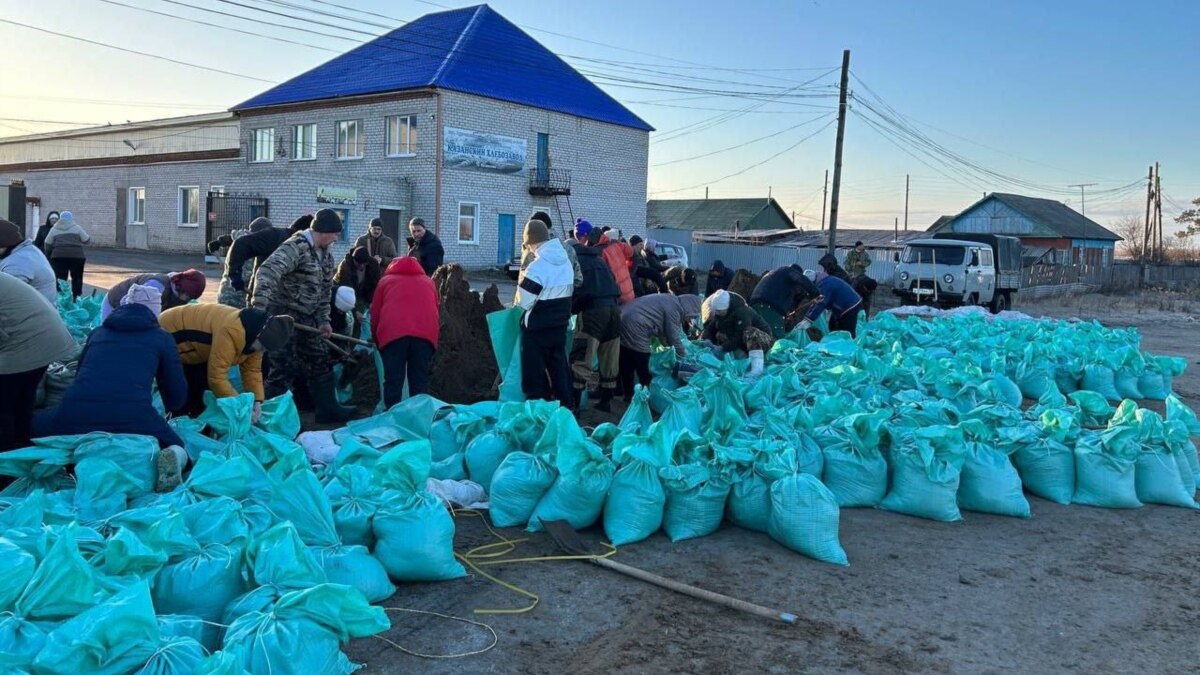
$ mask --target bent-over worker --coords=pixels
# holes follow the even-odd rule
[[[738,294],[723,289],[704,300],[701,309],[701,320],[704,326],[702,338],[711,342],[723,353],[746,354],[750,360],[749,376],[758,376],[763,370],[766,351],[772,346],[773,340],[770,325]]]
[[[826,310],[830,310],[829,331],[848,331],[852,337],[856,337],[858,314],[862,307],[862,300],[858,293],[847,283],[838,277],[828,275],[819,271],[816,275],[816,284],[821,293],[821,298],[808,312],[805,319],[798,326],[804,331]]]
[[[191,300],[198,300],[203,294],[206,287],[206,276],[197,269],[189,269],[181,272],[158,274],[139,274],[121,281],[110,288],[101,307],[101,318],[106,318],[124,299],[130,288],[135,285],[150,286],[158,290],[161,297],[160,312],[188,304]]]
[[[797,263],[770,271],[764,275],[751,294],[749,304],[770,326],[773,337],[779,339],[786,333],[785,318],[794,311],[803,303],[816,298],[819,294],[817,287],[805,274],[803,268]]]
[[[649,368],[652,340],[656,338],[674,348],[678,357],[685,356],[684,332],[689,323],[701,312],[701,299],[695,295],[650,294],[636,299],[621,307],[620,371],[619,379],[623,396],[628,400],[632,397],[635,381],[646,387],[651,379]]]

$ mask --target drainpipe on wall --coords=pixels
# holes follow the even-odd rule
[[[436,138],[437,148],[436,152],[435,183],[435,197],[434,230],[440,239],[442,233],[440,229],[441,221],[440,213],[442,204],[442,176],[444,135],[443,112],[443,100],[440,91],[435,90],[436,104],[436,125],[437,131]]]

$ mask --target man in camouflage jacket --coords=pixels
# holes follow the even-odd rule
[[[343,227],[340,216],[332,209],[320,209],[313,217],[311,228],[288,237],[259,267],[253,285],[251,306],[264,310],[271,316],[285,314],[292,316],[296,324],[319,329],[320,335],[296,330],[289,343],[280,349],[269,352],[270,370],[265,383],[266,395],[274,398],[289,389],[295,376],[307,379],[320,424],[348,420],[354,411],[339,405],[336,400],[327,339],[333,332],[330,323],[330,303],[334,262],[328,247],[339,238]]]

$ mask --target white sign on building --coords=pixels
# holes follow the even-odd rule
[[[524,139],[446,127],[444,131],[443,164],[446,168],[457,168],[492,173],[510,174],[522,172],[525,166],[527,143]]]

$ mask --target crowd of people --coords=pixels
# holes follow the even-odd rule
[[[204,410],[206,393],[221,399],[246,391],[254,396],[253,419],[258,420],[265,400],[291,391],[300,410],[312,410],[318,423],[335,424],[351,420],[356,410],[338,402],[333,365],[347,353],[332,340],[362,336],[366,322],[383,366],[382,402],[389,408],[405,397],[428,392],[430,367],[439,342],[440,300],[430,276],[444,261],[444,247],[419,217],[409,221],[408,255],[401,255],[377,218],[338,262],[330,248],[343,238],[343,222],[335,210],[323,209],[278,228],[267,218],[254,219],[245,232],[209,243],[209,252],[226,251],[216,303],[201,303],[207,279],[199,270],[136,275],[113,286],[102,303],[101,322],[80,350],[56,310],[57,280],[70,276],[72,295],[82,294],[83,249],[90,238],[69,212],[52,213],[33,241],[25,240],[17,226],[0,220],[0,451],[25,446],[32,438],[97,431],[144,434],[157,438],[161,444],[160,469],[168,484],[187,460],[180,437],[152,405],[154,385],[168,414],[195,416]],[[614,397],[631,398],[635,384],[649,385],[651,353],[657,343],[672,348],[685,361],[689,334],[718,355],[732,353],[749,360],[749,376],[759,375],[772,343],[797,327],[806,329],[827,310],[830,329],[855,332],[863,298],[858,290],[871,260],[860,245],[846,257],[846,271],[829,255],[817,271],[790,265],[766,273],[748,299],[728,290],[732,274],[720,261],[714,262],[701,296],[696,271],[680,266],[667,268],[655,253],[656,242],[635,235],[626,241],[616,232],[578,218],[569,232],[555,237],[551,216],[539,210],[524,226],[521,269],[514,305],[522,309],[520,351],[522,388],[526,398],[557,400],[572,411],[580,411],[585,395],[602,411],[609,411]],[[49,363],[75,359],[77,375],[58,406],[34,412],[35,394]]]

